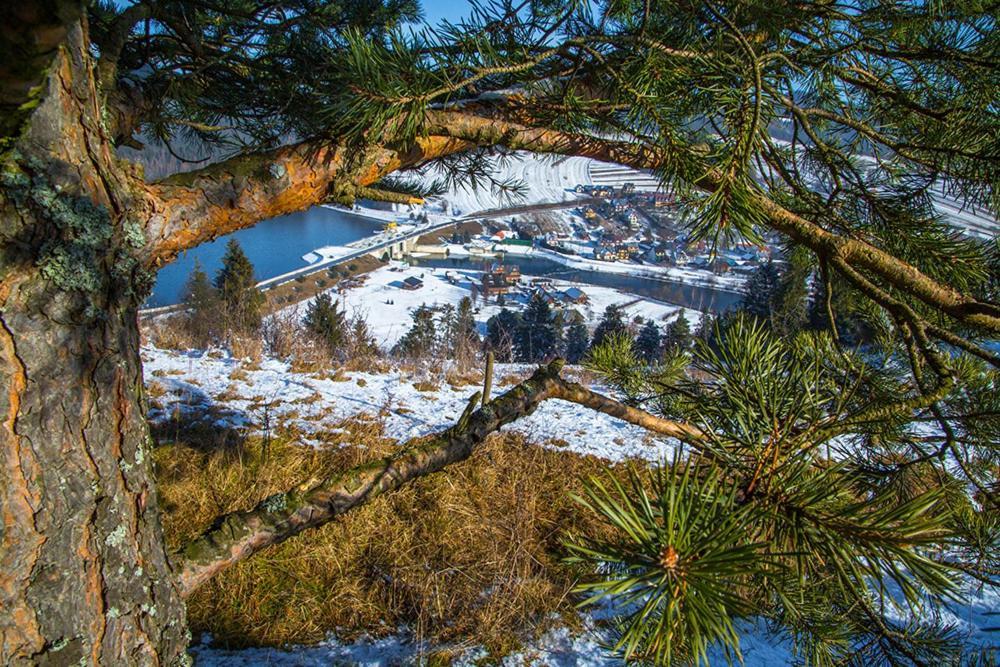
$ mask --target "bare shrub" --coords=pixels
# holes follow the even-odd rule
[[[148,344],[163,349],[185,351],[193,349],[199,349],[197,342],[190,333],[181,314],[171,314],[160,316],[143,321],[141,331],[144,344]]]

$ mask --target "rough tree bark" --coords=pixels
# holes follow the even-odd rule
[[[144,243],[131,170],[116,160],[104,128],[101,107],[91,74],[85,25],[72,23],[49,68],[40,100],[3,166],[0,211],[0,405],[3,422],[0,432],[0,664],[169,664],[184,660],[187,641],[184,606],[163,545],[149,453],[150,441],[143,408],[137,309],[151,276],[137,257]]]
[[[357,192],[391,171],[473,146],[465,139],[430,135],[404,147],[376,147],[348,159],[341,147],[300,145],[226,163],[158,185],[144,184],[139,170],[115,157],[112,140],[114,117],[107,115],[94,76],[85,20],[71,17],[43,79],[38,101],[5,154],[0,186],[0,364],[2,426],[0,430],[0,609],[0,664],[174,664],[186,661],[187,633],[182,595],[232,562],[333,517],[372,496],[467,457],[489,432],[527,412],[561,385],[548,375],[541,393],[521,388],[465,419],[454,430],[380,468],[359,497],[353,470],[336,493],[309,486],[311,509],[286,521],[279,531],[259,525],[245,544],[226,543],[215,533],[171,562],[161,536],[143,401],[137,312],[156,267],[182,250],[256,221]],[[252,511],[240,520],[253,523],[263,516]],[[205,555],[220,544],[230,551]],[[239,525],[232,516],[220,526]]]

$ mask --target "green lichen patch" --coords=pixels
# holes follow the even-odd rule
[[[108,209],[85,196],[66,192],[58,185],[51,183],[42,165],[24,159],[21,164],[9,163],[0,174],[0,182],[6,198],[21,214],[34,219],[45,241],[33,250],[34,256],[30,258],[44,279],[59,290],[89,297],[87,310],[96,316],[102,309],[98,301],[109,294],[134,299],[142,298],[152,283],[152,274],[143,267],[135,252],[144,246],[146,241],[143,227],[139,221],[128,218],[117,222]]]

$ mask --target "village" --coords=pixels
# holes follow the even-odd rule
[[[759,266],[770,261],[781,261],[772,237],[760,245],[744,241],[725,247],[714,247],[711,241],[693,238],[686,225],[685,210],[672,194],[653,186],[638,187],[633,181],[616,185],[577,184],[570,189],[581,205],[553,210],[528,211],[506,218],[491,218],[482,221],[483,234],[472,234],[467,228],[432,237],[422,237],[415,246],[414,256],[443,255],[450,257],[540,255],[565,264],[578,265],[585,261],[591,269],[623,273],[628,266],[643,274],[662,273],[685,282],[700,283],[725,276],[722,283],[737,288]],[[670,269],[681,269],[684,273],[670,274]],[[387,231],[395,231],[397,223],[391,223]]]

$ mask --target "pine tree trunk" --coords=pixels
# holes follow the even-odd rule
[[[0,176],[0,519],[0,664],[174,664],[186,660],[187,632],[183,604],[164,548],[153,481],[148,430],[144,417],[137,310],[150,279],[142,261],[141,185],[115,157],[103,121],[87,48],[86,25],[77,23],[61,48],[47,79],[45,94]]]

